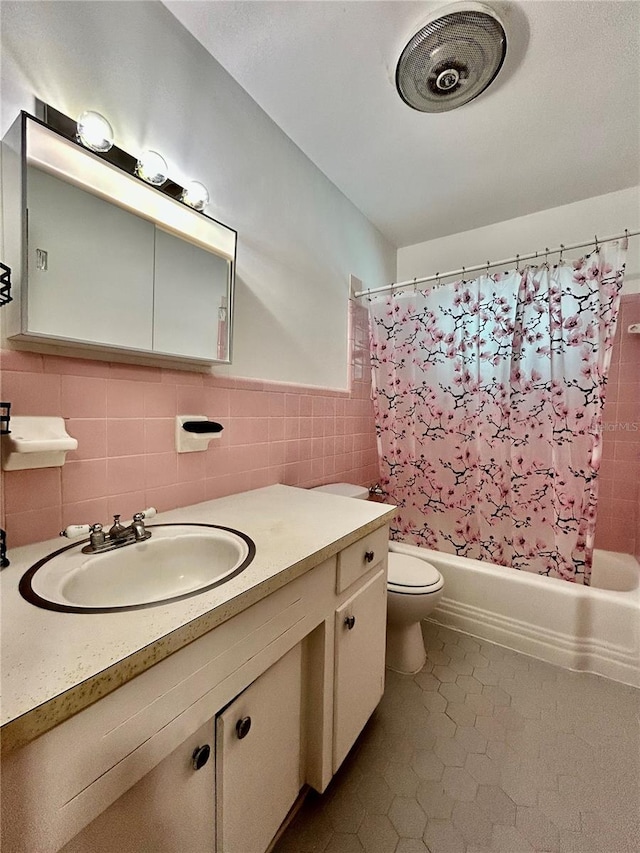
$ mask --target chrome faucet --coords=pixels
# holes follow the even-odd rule
[[[82,548],[82,553],[100,553],[131,544],[142,542],[150,538],[152,534],[145,528],[144,519],[153,518],[156,514],[155,508],[151,507],[141,512],[135,513],[129,526],[124,526],[120,521],[120,514],[114,515],[112,526],[106,534],[100,522],[92,525],[71,525],[61,531],[60,536],[71,538],[89,534],[89,544]]]

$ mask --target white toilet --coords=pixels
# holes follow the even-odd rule
[[[387,618],[386,666],[395,671],[408,674],[418,672],[425,664],[426,654],[420,622],[436,607],[442,596],[444,582],[442,577],[435,567],[421,558],[398,553],[390,550],[388,561],[387,602]],[[314,490],[365,500],[370,496],[368,490],[363,487],[345,483],[337,483],[318,487]]]

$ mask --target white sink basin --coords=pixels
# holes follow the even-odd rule
[[[160,525],[147,527],[153,532],[150,539],[99,554],[81,554],[81,544],[67,547],[34,565],[21,580],[20,591],[26,599],[39,606],[50,609],[74,612],[123,610],[163,603],[199,593],[221,584],[242,572],[254,557],[255,547],[250,539],[239,532],[208,525]]]

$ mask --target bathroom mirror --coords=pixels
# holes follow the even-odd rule
[[[20,123],[20,184],[23,214],[20,326],[9,335],[12,339],[35,342],[48,341],[64,345],[209,363],[230,361],[236,232],[149,185],[24,113]]]

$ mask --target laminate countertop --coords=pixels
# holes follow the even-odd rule
[[[158,514],[151,524],[180,523],[214,524],[237,529],[253,539],[257,553],[247,569],[216,588],[168,603],[134,610],[105,613],[65,613],[42,609],[22,599],[18,587],[21,576],[36,562],[62,547],[59,538],[10,550],[11,565],[0,573],[1,617],[0,629],[1,691],[0,720],[3,753],[24,745],[204,634],[391,520],[395,507],[281,485],[276,485]]]

